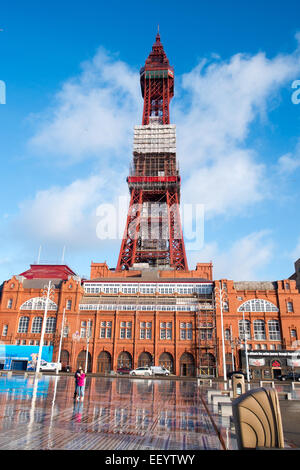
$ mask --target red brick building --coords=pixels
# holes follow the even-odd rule
[[[196,269],[184,272],[167,270],[128,270],[121,273],[111,269],[104,263],[92,263],[90,280],[82,280],[66,266],[34,265],[27,271],[3,283],[1,290],[0,317],[1,343],[34,345],[39,344],[43,317],[45,288],[51,279],[55,294],[48,310],[45,344],[54,344],[54,361],[57,357],[64,309],[65,311],[61,360],[64,367],[70,365],[73,370],[80,364],[84,366],[88,356],[88,372],[106,373],[126,365],[133,368],[146,364],[165,364],[175,375],[190,376],[223,376],[223,349],[221,325],[221,314],[218,289],[221,282],[223,293],[223,319],[224,341],[227,369],[245,367],[243,320],[248,345],[250,368],[257,378],[273,377],[291,368],[289,352],[297,350],[300,331],[300,294],[293,278],[274,282],[238,282],[230,280],[212,281],[212,264],[198,264]],[[258,358],[260,365],[254,365]],[[87,343],[88,331],[90,336]]]

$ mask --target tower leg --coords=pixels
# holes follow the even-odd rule
[[[188,269],[182,231],[179,208],[178,197],[178,193],[176,192],[167,191],[167,204],[168,210],[169,232],[169,239],[170,247],[169,245],[170,255],[170,264],[177,269]]]
[[[132,190],[130,204],[126,224],[125,230],[122,242],[117,266],[117,270],[128,269],[134,263],[138,236],[140,227],[140,214],[142,206],[142,190]]]

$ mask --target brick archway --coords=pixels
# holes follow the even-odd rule
[[[151,366],[153,363],[153,359],[151,354],[145,351],[141,353],[138,359],[138,367]]]
[[[97,359],[97,372],[100,373],[109,373],[111,370],[111,354],[106,351],[101,351]]]
[[[131,354],[126,351],[123,351],[119,354],[117,362],[117,368],[126,367],[132,368],[132,365],[133,363]]]
[[[86,356],[86,350],[81,350],[77,357],[76,369],[77,367],[77,369],[82,366],[83,370],[85,370]],[[88,372],[92,372],[92,360],[90,352],[88,352],[87,371]]]
[[[163,366],[167,369],[172,373],[174,372],[174,362],[173,357],[170,353],[166,352],[165,352],[161,354],[159,358],[159,366]]]
[[[195,361],[193,355],[190,353],[186,352],[184,353],[183,353],[180,359],[180,375],[185,376],[195,376]]]

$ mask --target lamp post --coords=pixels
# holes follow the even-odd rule
[[[227,297],[225,292],[222,286],[222,282],[220,280],[219,285],[219,287],[215,288],[215,292],[217,292],[219,296],[219,300],[215,300],[217,305],[219,302],[220,307],[221,319],[221,329],[222,347],[223,367],[223,375],[224,381],[227,381],[226,358],[225,351],[224,330],[223,323],[223,308],[225,300]]]
[[[234,371],[236,367],[236,363],[234,355],[235,355],[235,351],[237,347],[237,346],[241,344],[241,340],[236,338],[233,338],[232,332],[232,328],[231,327],[231,332],[230,343],[231,347],[232,361],[232,370]]]
[[[245,321],[244,310],[243,313],[243,325],[244,341],[245,353],[246,363],[247,379],[248,383],[250,382],[249,369],[248,355],[247,338],[246,330],[245,325]]]
[[[89,346],[90,330],[90,320],[89,318],[87,325],[87,331],[86,335],[87,345],[86,355],[85,366],[85,373],[87,373],[88,361],[88,352]]]
[[[63,310],[63,314],[61,330],[60,339],[58,355],[56,370],[56,374],[58,374],[58,365],[60,362],[61,353],[62,341],[64,327],[65,317],[65,307]]]
[[[232,337],[232,328],[230,324],[230,344],[231,348],[232,364],[232,371],[236,370],[235,369],[234,360],[234,349],[235,343]]]
[[[47,287],[46,285],[44,288],[43,294],[43,298],[45,298],[45,306],[44,315],[41,333],[40,343],[39,347],[38,358],[36,368],[36,375],[39,373],[41,360],[43,344],[44,342],[44,337],[46,326],[47,317],[48,305],[50,299],[53,299],[54,295],[54,285],[51,284],[50,280]]]

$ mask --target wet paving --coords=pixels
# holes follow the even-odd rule
[[[223,418],[207,406],[205,388],[199,387],[196,381],[148,379],[120,377],[87,377],[84,402],[73,401],[74,378],[69,376],[45,376],[37,380],[33,375],[27,378],[22,376],[0,376],[0,450],[121,450],[199,450],[210,449],[215,450],[236,449],[236,441],[228,417]]]

